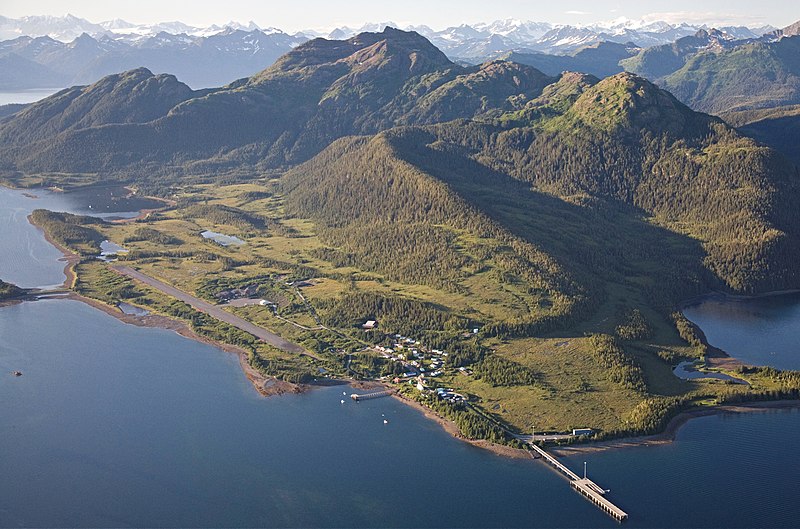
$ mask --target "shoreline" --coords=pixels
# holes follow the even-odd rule
[[[674,442],[681,428],[692,420],[698,418],[716,415],[733,414],[764,413],[770,411],[800,409],[800,400],[780,400],[776,401],[753,401],[688,410],[680,413],[670,420],[663,432],[646,436],[630,437],[598,442],[559,447],[551,447],[550,452],[560,457],[565,457],[634,447],[666,445]]]
[[[261,396],[268,397],[289,394],[301,394],[319,387],[325,387],[332,384],[293,384],[262,374],[247,362],[248,352],[236,346],[214,341],[199,335],[184,322],[168,316],[153,314],[144,316],[128,315],[117,308],[100,301],[73,292],[69,292],[60,298],[80,301],[125,323],[142,327],[159,328],[175,332],[186,338],[216,347],[224,351],[238,356],[241,369],[254,388]],[[779,410],[800,409],[800,400],[781,400],[777,401],[753,401],[685,411],[673,417],[662,432],[645,436],[636,436],[568,446],[552,446],[547,449],[557,457],[565,457],[634,447],[666,445],[675,441],[678,431],[686,424],[696,418],[729,413],[752,413]],[[492,443],[486,440],[477,440],[464,437],[454,422],[439,415],[429,408],[414,400],[395,392],[390,397],[424,414],[427,419],[436,423],[453,438],[497,455],[514,459],[531,459],[529,450]],[[348,384],[355,389],[368,390],[389,386],[377,381],[344,380],[339,383]],[[23,302],[14,299],[13,303]]]
[[[707,293],[692,297],[679,303],[677,309],[682,312],[684,308],[690,307],[701,303],[708,300],[744,301],[748,300],[768,298],[796,294],[800,293],[800,289],[786,289],[766,292],[759,294],[733,294],[715,290]]]
[[[224,351],[238,356],[241,369],[256,391],[264,397],[286,394],[300,394],[315,388],[313,384],[300,385],[287,382],[263,374],[249,364],[247,351],[236,346],[214,341],[199,335],[186,323],[168,316],[153,314],[143,316],[127,315],[117,308],[100,301],[88,298],[70,290],[62,297],[85,303],[125,323],[145,327],[160,328],[173,331],[187,338],[216,347]],[[678,430],[691,419],[715,414],[764,412],[769,410],[800,408],[800,400],[794,401],[767,401],[745,402],[735,405],[726,405],[681,412],[669,422],[663,432],[654,435],[631,437],[564,447],[551,447],[550,451],[560,457],[637,446],[655,446],[674,442]],[[453,437],[474,446],[504,457],[520,459],[527,459],[532,456],[528,450],[495,444],[485,440],[475,440],[464,437],[454,422],[440,416],[420,403],[394,392],[391,396],[406,405],[418,410],[428,419],[436,423]],[[77,278],[74,267],[82,259],[78,254],[56,242],[28,216],[28,221],[41,232],[47,241],[63,254],[62,260],[66,261],[63,288],[72,289]],[[746,365],[724,351],[709,344],[703,331],[689,319],[710,354],[706,362],[716,367]],[[387,386],[377,381],[352,381],[343,381],[357,389],[370,389]],[[763,297],[800,291],[783,291],[759,296]],[[688,302],[680,305],[681,311]]]
[[[61,252],[63,256],[60,260],[67,261],[63,271],[65,279],[61,287],[68,290],[62,298],[80,301],[115,318],[124,323],[144,327],[159,328],[173,331],[180,335],[198,342],[211,345],[231,354],[236,354],[239,358],[240,367],[257,392],[266,397],[290,393],[301,393],[307,390],[306,386],[294,384],[264,375],[249,364],[247,351],[236,346],[214,341],[199,335],[186,323],[177,319],[162,315],[150,314],[145,316],[127,315],[117,308],[97,300],[83,296],[71,290],[74,286],[77,277],[74,268],[81,261],[81,256],[52,239],[43,229],[34,222],[29,214],[28,219],[29,223],[37,228],[48,242]],[[37,300],[36,291],[32,289],[27,295]]]
[[[494,453],[495,455],[517,459],[530,459],[531,455],[527,450],[515,448],[509,446],[496,444],[486,440],[475,440],[464,437],[454,422],[439,415],[429,408],[414,400],[395,392],[391,397],[416,410],[423,414],[426,418],[436,423],[447,433],[456,439],[481,449]]]
[[[62,252],[63,256],[60,260],[66,262],[63,272],[65,276],[65,279],[61,286],[66,289],[70,289],[74,287],[77,277],[75,270],[75,266],[81,261],[81,256],[69,249],[61,245],[51,238],[49,234],[43,229],[32,221],[31,217],[29,215],[28,218],[29,222],[39,230],[47,241],[49,243]]]
[[[248,361],[248,352],[240,347],[211,340],[196,333],[187,323],[168,316],[157,314],[150,314],[141,316],[126,314],[117,308],[95,299],[86,297],[74,292],[70,292],[60,298],[82,302],[115,318],[124,323],[141,327],[156,328],[173,331],[186,338],[218,348],[225,352],[238,355],[240,367],[257,392],[266,397],[291,393],[298,394],[307,391],[312,386],[294,384],[280,380],[274,377],[266,376],[251,366]]]
[[[58,260],[66,262],[63,272],[65,276],[65,281],[61,284],[61,288],[72,289],[77,278],[74,268],[81,260],[81,256],[68,248],[63,246],[52,238],[45,230],[34,222],[31,215],[27,215],[27,221],[41,233],[46,241],[62,253],[62,257]],[[30,289],[34,295],[36,289]]]
[[[177,201],[170,199],[148,195],[144,195],[143,198],[152,200],[164,203],[165,205],[159,208],[141,209],[136,217],[125,219],[119,219],[111,221],[111,223],[120,224],[125,224],[145,219],[153,213],[160,212],[177,205]],[[128,186],[123,186],[129,193],[128,197],[138,194],[138,192],[135,188]]]
[[[324,387],[332,384],[321,385],[311,384],[300,385],[287,382],[262,374],[248,363],[246,351],[236,346],[214,341],[197,334],[186,323],[168,316],[153,314],[142,316],[129,315],[106,303],[69,291],[63,298],[82,302],[125,323],[142,327],[159,328],[175,332],[186,338],[210,345],[238,356],[241,369],[254,388],[261,396],[268,397],[289,394],[301,394],[319,387]],[[634,447],[667,445],[675,441],[678,431],[694,418],[730,413],[751,413],[800,408],[800,400],[781,400],[777,401],[755,401],[684,411],[673,417],[662,432],[645,436],[636,436],[568,446],[552,446],[547,449],[558,457],[565,457]],[[390,397],[416,410],[438,425],[453,438],[499,456],[515,459],[531,459],[529,450],[492,443],[486,440],[477,440],[464,437],[454,422],[439,415],[429,408],[414,400],[395,392]],[[371,390],[391,387],[379,381],[368,381],[344,380],[343,383],[360,390]]]

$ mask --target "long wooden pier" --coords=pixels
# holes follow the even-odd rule
[[[356,394],[354,393],[349,396],[355,401],[366,400],[388,396],[394,393],[395,389],[388,389],[386,390],[364,394]]]
[[[581,478],[548,452],[534,444],[530,444],[533,451],[560,473],[569,480],[571,487],[589,500],[608,515],[620,522],[625,521],[628,517],[627,513],[615,505],[605,497],[606,490],[601,487],[588,478]],[[535,454],[531,454],[535,459]]]

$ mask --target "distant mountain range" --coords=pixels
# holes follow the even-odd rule
[[[500,59],[531,66],[551,77],[570,70],[602,78],[625,71],[636,73],[665,87],[694,109],[715,113],[800,103],[800,73],[794,65],[798,23],[780,30],[770,26],[709,28],[689,24],[645,23],[622,19],[611,23],[578,27],[509,19],[495,22],[453,27],[438,31],[425,26],[409,28],[426,38],[452,60],[464,65]],[[0,18],[0,37],[22,35],[0,42],[0,90],[72,86],[91,83],[109,74],[144,67],[155,73],[170,73],[194,89],[224,85],[249,76],[271,65],[276,59],[302,43],[319,36],[333,40],[350,38],[359,32],[380,32],[392,22],[368,24],[358,29],[340,27],[325,35],[310,30],[292,35],[274,28],[261,28],[253,22],[244,25],[232,22],[223,26],[195,27],[179,22],[137,25],[121,20],[94,23],[69,15],[62,17],[25,17],[20,19]]]
[[[47,36],[23,36],[0,42],[0,89],[7,90],[51,87],[56,88],[91,83],[106,75],[144,66],[158,72],[171,72],[191,86],[198,88],[223,85],[261,70],[272,64],[276,59],[307,39],[278,32],[266,33],[259,29],[247,30],[229,28],[208,36],[193,36],[163,32],[134,39],[114,38],[109,35],[94,37],[85,32],[67,44]]]
[[[261,28],[252,21],[245,25],[235,22],[205,27],[192,26],[178,21],[153,24],[133,24],[120,19],[96,23],[70,15],[62,17],[33,16],[16,19],[0,17],[0,68],[0,90],[53,87],[57,88],[93,82],[103,76],[138,67],[145,67],[157,73],[171,73],[194,88],[218,86],[252,74],[266,67],[292,48],[312,38],[345,39],[363,32],[380,32],[387,26],[399,27],[391,22],[367,24],[358,29],[343,27],[324,33],[308,30],[292,35],[275,28]],[[705,28],[696,25],[684,24],[674,25],[663,22],[644,23],[621,19],[610,23],[585,26],[561,26],[548,23],[508,19],[493,22],[453,27],[438,31],[425,26],[407,28],[424,36],[452,59],[474,64],[510,53],[565,55],[575,54],[587,47],[597,47],[602,43],[622,44],[609,56],[610,47],[603,48],[603,66],[586,72],[596,75],[619,71],[618,62],[635,54],[640,48],[671,43],[680,38],[693,35]],[[755,27],[727,27],[719,30],[734,39],[754,39],[766,33],[780,31],[771,26]],[[564,69],[575,69],[574,64],[590,66],[598,54],[589,52],[593,61],[566,61]],[[553,74],[562,63],[544,58]],[[536,62],[538,68],[546,63]]]
[[[601,42],[613,42],[643,48],[672,42],[679,38],[692,35],[703,29],[711,29],[704,25],[635,21],[622,18],[608,23],[599,23],[585,26],[555,25],[549,23],[508,19],[485,23],[455,26],[438,31],[426,26],[414,26],[406,28],[424,36],[450,57],[456,59],[481,59],[494,54],[512,51],[539,52],[551,54],[567,54]],[[368,24],[359,28],[341,27],[326,35],[317,33],[312,36],[324,36],[334,39],[349,38],[361,32],[382,30],[386,26],[401,27],[391,21],[378,24]],[[771,26],[766,25],[752,28],[740,26],[718,28],[735,39],[757,38],[778,28]]]
[[[203,27],[192,26],[179,21],[165,22],[150,24],[135,24],[119,19],[96,23],[69,14],[65,16],[28,16],[16,19],[0,16],[0,40],[8,40],[23,36],[39,37],[48,36],[55,40],[70,42],[85,33],[95,37],[108,36],[114,38],[133,39],[165,33],[176,35],[182,34],[195,37],[207,37],[230,29],[247,31],[260,30],[268,34],[281,32],[274,28],[261,28],[253,22],[246,24],[231,21],[226,24]]]

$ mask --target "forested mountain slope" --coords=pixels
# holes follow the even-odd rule
[[[655,46],[641,50],[635,56],[621,60],[621,65],[628,71],[655,81],[682,68],[691,57],[703,51],[718,53],[725,49],[730,49],[747,41],[737,40],[716,29],[707,30],[703,29],[692,35],[680,38],[672,43]]]
[[[582,192],[613,198],[641,209],[665,225],[703,240],[709,255],[705,263],[732,288],[748,291],[771,289],[798,282],[795,264],[800,226],[793,203],[798,195],[798,170],[774,151],[741,136],[718,119],[691,111],[670,95],[644,80],[628,74],[621,74],[604,80],[589,88],[562,114],[539,126],[539,132],[524,137],[521,129],[503,134],[518,147],[502,161],[516,177],[530,181],[539,188],[558,194]]]
[[[640,49],[635,45],[603,41],[584,47],[569,55],[553,55],[542,53],[521,51],[514,51],[504,54],[499,57],[504,60],[532,66],[549,75],[557,76],[563,72],[568,71],[587,73],[601,78],[622,72],[623,68],[620,63],[638,53]]]
[[[557,115],[542,120],[533,100],[526,111],[537,117],[530,125],[511,128],[460,121],[427,128],[398,129],[369,140],[351,140],[336,143],[318,157],[289,173],[291,211],[347,233],[384,223],[394,231],[404,214],[429,215],[428,224],[441,224],[447,208],[435,209],[430,203],[397,194],[394,188],[410,176],[424,174],[444,190],[457,193],[461,202],[448,214],[451,221],[470,204],[498,225],[550,255],[588,290],[598,274],[614,281],[627,282],[616,271],[635,268],[640,281],[666,306],[693,289],[724,286],[741,291],[763,291],[796,284],[800,224],[791,205],[797,194],[797,171],[778,154],[741,136],[718,119],[693,112],[664,91],[631,74],[621,74],[590,86],[584,77],[573,77],[574,91],[567,90],[563,79],[560,94],[538,103]],[[575,220],[573,238],[558,242],[568,231],[558,232],[558,218]],[[354,252],[370,252],[370,247],[331,235],[334,246],[351,246]],[[534,219],[545,210],[547,222]],[[394,240],[388,235],[375,240]]]
[[[685,65],[663,79],[662,86],[694,109],[706,112],[719,113],[756,108],[766,108],[800,103],[800,36],[783,37],[776,42],[754,42],[723,51],[712,50],[699,53],[689,58]]]
[[[487,259],[500,259],[497,247],[511,247],[511,261],[490,266],[532,288],[530,306],[557,306],[563,298],[577,299],[591,289],[592,277],[604,266],[611,276],[625,263],[649,278],[641,281],[659,288],[652,263],[669,261],[665,274],[687,280],[663,283],[665,304],[702,283],[748,292],[796,286],[800,227],[792,206],[797,197],[797,170],[778,154],[743,137],[717,119],[693,111],[646,80],[624,72],[603,80],[570,72],[551,78],[531,67],[500,61],[466,69],[454,64],[419,34],[387,28],[383,33],[365,33],[343,42],[317,39],[298,47],[256,76],[216,90],[194,92],[171,77],[139,70],[106,78],[91,87],[70,89],[29,107],[0,123],[0,161],[8,179],[32,172],[90,173],[156,187],[158,182],[185,183],[186,174],[243,179],[305,162],[330,146],[320,157],[292,173],[286,182],[297,181],[302,171],[315,185],[293,187],[289,197],[292,211],[326,225],[333,256],[379,268],[390,266],[370,240],[398,240],[397,247],[414,248],[425,265],[394,273],[442,288],[460,289],[464,271]],[[622,248],[594,231],[599,224],[579,219],[573,230],[597,234],[560,246],[557,233],[515,222],[546,202],[552,207],[550,221],[596,209],[616,219],[605,224],[609,234],[619,222],[631,228]],[[644,240],[659,241],[660,234],[683,248],[673,256],[662,253],[656,241],[630,262],[620,257]],[[393,217],[350,218],[351,214],[367,215],[364,204],[381,204],[377,212],[395,212]],[[388,181],[400,183],[413,177],[401,206]],[[374,135],[400,126],[416,126],[367,139],[338,139],[355,135]],[[504,205],[492,201],[495,194],[513,205],[514,215],[503,216]],[[447,253],[457,239],[471,258]],[[369,224],[387,237],[373,239],[362,232]],[[490,237],[493,241],[487,254],[473,237]],[[435,264],[433,247],[439,248],[447,265]],[[407,223],[407,235],[397,235],[397,220]],[[414,208],[413,194],[418,192],[421,209]],[[316,196],[330,186],[329,196]]]
[[[494,108],[510,109],[515,99],[537,96],[548,78],[533,68],[502,62],[467,68],[458,67],[421,36],[388,28],[382,33],[365,33],[343,42],[317,39],[296,48],[260,74],[220,89],[198,93],[194,97],[163,101],[172,105],[167,113],[142,115],[134,112],[95,125],[68,129],[51,128],[32,118],[62,104],[51,97],[4,121],[0,127],[0,160],[6,170],[41,171],[151,173],[157,164],[180,170],[217,171],[247,165],[265,168],[281,167],[305,161],[338,137],[354,134],[370,134],[399,124],[439,122],[457,118],[470,118]],[[99,85],[118,85],[111,92],[119,95],[122,110],[130,92],[119,84],[119,76],[112,76],[91,87],[70,90],[77,93],[94,93]],[[62,105],[54,110],[77,115],[76,121],[87,123],[86,108]]]

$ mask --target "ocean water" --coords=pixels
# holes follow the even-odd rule
[[[66,300],[47,300],[0,308],[0,424],[0,526],[230,526],[323,527],[612,527],[616,523],[570,489],[566,481],[539,461],[505,459],[457,440],[413,409],[389,397],[357,403],[343,396],[350,387],[325,387],[302,395],[261,398],[250,386],[233,355],[164,330],[130,326],[79,302]],[[800,465],[795,443],[800,433],[800,415],[796,410],[780,412],[714,416],[689,421],[671,445],[634,448],[564,458],[578,472],[586,460],[590,477],[611,490],[610,497],[630,514],[629,527],[795,527],[800,511],[796,498],[795,471]],[[10,376],[12,369],[24,372],[22,377]]]
[[[499,527],[615,525],[612,521],[568,488],[567,483],[538,461],[504,459],[456,440],[416,411],[391,398],[356,403],[341,393],[353,391],[348,387],[323,388],[306,394],[264,399],[255,392],[242,373],[235,356],[167,331],[130,326],[74,300],[47,300],[0,308],[0,422],[5,426],[0,441],[0,526],[230,526],[311,527],[422,526]],[[22,377],[10,376],[12,369],[24,372]]]

